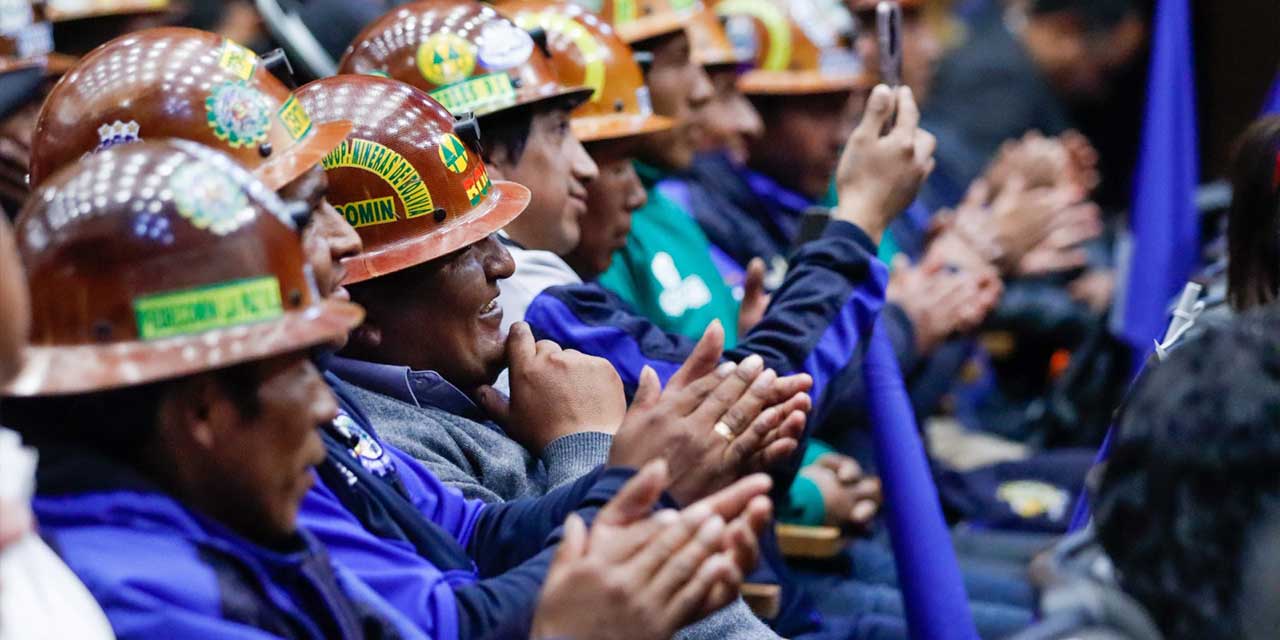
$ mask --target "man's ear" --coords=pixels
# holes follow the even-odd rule
[[[506,175],[509,174],[510,160],[510,154],[505,145],[490,141],[486,145],[484,161],[487,171],[491,179],[503,180],[507,180]]]
[[[237,410],[211,373],[194,375],[176,382],[168,387],[166,395],[161,404],[160,417],[161,429],[169,432],[166,437],[185,440],[204,450],[210,450],[214,448],[227,425],[235,424],[237,416],[227,414]]]

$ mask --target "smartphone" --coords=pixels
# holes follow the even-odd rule
[[[902,11],[898,2],[891,0],[885,0],[878,3],[876,8],[877,34],[881,81],[891,87],[898,87],[902,81]]]

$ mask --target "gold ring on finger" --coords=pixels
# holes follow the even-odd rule
[[[724,438],[731,443],[735,439],[736,435],[730,426],[723,421],[718,421],[713,428],[714,432]]]

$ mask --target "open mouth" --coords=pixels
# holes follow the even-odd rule
[[[488,315],[497,309],[497,300],[498,299],[494,298],[484,305],[480,310],[480,315],[483,316]]]

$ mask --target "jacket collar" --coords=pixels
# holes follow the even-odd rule
[[[53,527],[98,524],[151,530],[225,548],[252,549],[256,555],[264,560],[281,563],[295,562],[316,552],[318,545],[310,535],[301,529],[291,540],[271,548],[249,541],[220,523],[187,507],[144,474],[125,462],[90,448],[72,445],[41,447],[37,476],[39,516],[43,525]],[[121,494],[130,494],[126,500]]]
[[[328,369],[341,379],[357,386],[419,407],[430,406],[460,416],[481,420],[487,420],[483,412],[469,396],[432,370],[414,370],[406,366],[383,364],[335,356],[328,361]]]

